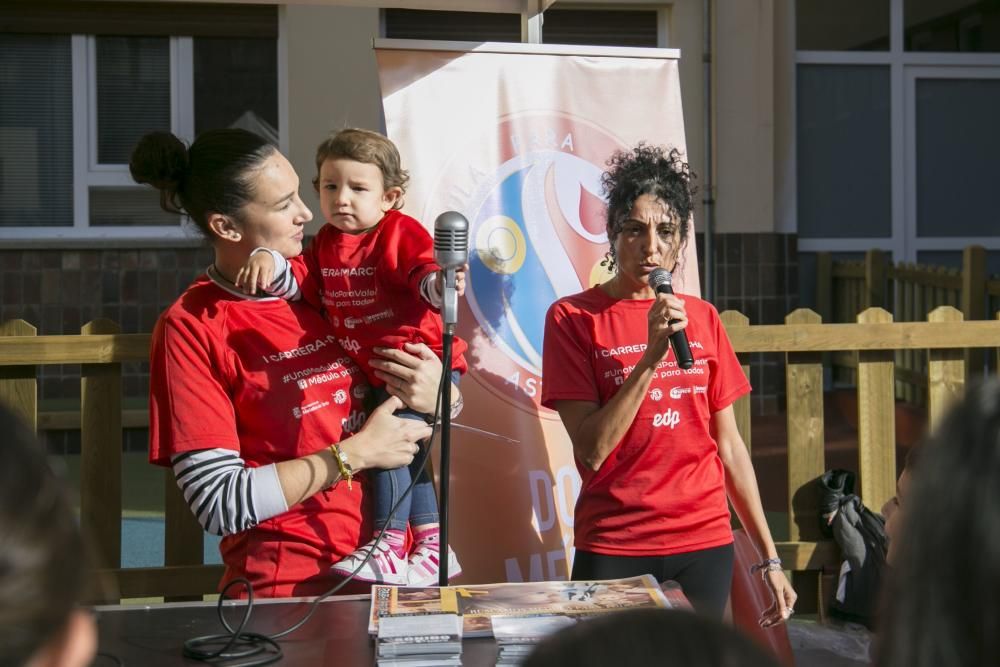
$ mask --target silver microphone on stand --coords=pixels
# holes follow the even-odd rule
[[[448,569],[449,555],[448,521],[450,466],[450,434],[452,346],[455,326],[457,322],[457,295],[456,272],[468,262],[468,221],[460,212],[446,211],[436,218],[434,226],[434,259],[444,272],[445,277],[442,298],[442,319],[444,330],[442,349],[442,363],[440,467],[440,543],[439,586],[447,586],[449,577]]]
[[[455,211],[446,211],[436,218],[434,228],[434,259],[444,272],[445,277],[443,294],[442,319],[446,329],[453,332],[454,326],[457,322],[457,304],[456,271],[468,262],[469,252],[469,244],[468,237],[469,223],[463,215]]]

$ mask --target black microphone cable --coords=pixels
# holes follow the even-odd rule
[[[282,659],[283,654],[277,640],[290,634],[302,627],[317,611],[319,603],[338,592],[351,581],[371,558],[384,536],[389,523],[388,518],[386,525],[381,529],[362,563],[348,576],[312,601],[309,609],[302,618],[284,630],[268,635],[243,630],[251,618],[254,601],[252,585],[246,578],[238,578],[229,582],[221,592],[217,605],[217,616],[228,633],[200,636],[185,640],[183,647],[183,655],[188,658],[224,667],[258,667],[274,663]],[[389,512],[389,519],[394,516],[402,502],[411,492],[416,481],[423,472],[430,458],[433,442],[437,432],[442,406],[442,397],[446,382],[451,382],[451,371],[442,366],[431,433],[418,472],[412,476],[409,484]],[[236,584],[242,584],[247,591],[247,601],[244,614],[238,626],[234,630],[225,617],[223,611],[227,591]]]

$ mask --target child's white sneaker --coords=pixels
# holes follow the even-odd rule
[[[408,581],[408,563],[406,558],[396,555],[389,546],[384,539],[376,546],[374,538],[368,543],[357,549],[353,553],[332,566],[333,571],[345,578],[350,576],[355,570],[359,570],[353,579],[368,582],[395,585],[406,585]],[[367,554],[375,548],[369,559]]]
[[[439,584],[440,562],[440,551],[424,543],[416,545],[408,560],[407,585],[416,587],[435,586]],[[449,546],[448,551],[448,574],[449,580],[461,574],[462,569],[453,550]]]

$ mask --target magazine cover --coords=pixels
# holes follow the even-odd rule
[[[547,616],[556,615],[581,616],[628,608],[651,607],[672,608],[678,605],[671,603],[651,574],[624,579],[588,581],[534,582],[411,588],[380,585],[373,586],[369,628],[369,634],[377,634],[379,617],[454,612],[463,616],[465,637],[492,637],[491,616]]]

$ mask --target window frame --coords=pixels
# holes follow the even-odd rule
[[[101,164],[97,162],[97,34],[71,34],[71,38],[73,166],[73,224],[69,226],[14,226],[0,228],[0,247],[52,246],[53,241],[65,242],[70,246],[142,244],[177,247],[202,245],[203,239],[199,232],[182,218],[178,225],[94,226],[90,224],[90,188],[97,187],[149,188],[135,183],[131,178],[127,164]],[[187,143],[193,141],[195,132],[194,83],[194,36],[165,36],[169,41],[170,99],[169,114],[172,132]],[[280,121],[284,114],[284,106],[279,102],[279,128],[283,127]],[[275,40],[279,59],[281,33]],[[279,129],[280,142],[284,145],[286,135]],[[280,93],[282,82],[279,72],[278,88]]]
[[[547,9],[574,10],[631,10],[656,11],[657,44],[656,48],[671,48],[670,39],[670,24],[672,3],[668,0],[629,0],[625,2],[617,2],[606,0],[557,0]],[[526,11],[521,11],[521,43],[542,43],[544,32],[542,16],[538,14],[532,15]],[[381,8],[379,15],[379,37],[387,38],[385,14],[386,8]],[[463,41],[477,41],[473,37]]]
[[[863,252],[875,247],[891,252],[895,261],[915,262],[919,251],[936,250],[960,250],[969,245],[980,245],[989,250],[1000,250],[1000,236],[958,237],[921,237],[917,236],[916,185],[916,165],[913,161],[916,145],[915,106],[915,79],[927,77],[949,79],[978,78],[1000,78],[1000,53],[978,52],[939,52],[905,51],[904,0],[888,0],[890,4],[890,46],[888,51],[822,51],[794,50],[794,73],[802,65],[880,65],[889,67],[890,91],[891,236],[864,238],[798,238],[799,252]],[[789,130],[792,134],[791,145],[795,147],[798,122],[797,111]],[[795,200],[799,195],[797,169],[791,169]],[[788,23],[793,46],[795,42],[795,17]],[[796,75],[792,74],[791,83],[794,101]],[[796,202],[792,201],[790,211],[796,211]],[[795,229],[800,228],[796,218]]]

